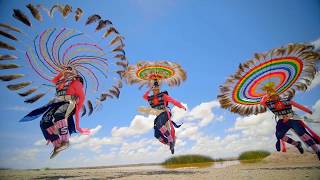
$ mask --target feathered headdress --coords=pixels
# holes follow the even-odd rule
[[[0,75],[0,80],[5,81],[13,81],[31,77],[25,74],[32,71],[40,78],[45,81],[29,89],[25,89],[26,87],[40,82],[36,81],[29,82],[29,81],[18,82],[7,85],[8,89],[14,91],[22,90],[19,95],[25,98],[25,103],[34,103],[45,95],[49,91],[41,92],[31,97],[28,97],[39,91],[39,87],[44,87],[40,84],[45,84],[66,67],[74,69],[84,80],[86,91],[90,91],[90,95],[88,99],[87,105],[90,110],[88,114],[92,113],[93,106],[91,98],[97,99],[98,104],[110,97],[119,97],[122,78],[122,74],[119,79],[112,78],[113,72],[119,72],[126,71],[128,64],[124,49],[124,39],[110,20],[104,19],[99,14],[90,15],[85,19],[83,10],[78,7],[74,12],[71,5],[63,5],[57,4],[49,8],[39,5],[27,4],[26,9],[34,19],[29,18],[29,14],[19,9],[14,9],[12,14],[13,20],[8,23],[0,23],[0,35],[9,42],[0,41],[0,47],[5,53],[0,55],[0,62],[10,61],[18,59],[22,64],[24,59],[30,65],[24,66],[20,66],[14,63],[0,64],[0,70],[8,72],[4,75]],[[66,22],[57,24],[52,18],[58,19],[60,23],[59,14]],[[106,82],[106,78],[116,81],[114,84]],[[7,74],[10,69],[16,73]],[[121,68],[119,69],[113,69],[112,65]],[[42,15],[43,11],[47,13],[47,17]],[[97,94],[97,97],[90,97],[92,94]],[[22,68],[30,68],[23,71],[19,70]],[[70,27],[58,27],[61,25]],[[44,23],[47,21],[51,22],[48,24]],[[73,19],[68,19],[71,15]],[[36,30],[33,26],[37,26]],[[110,87],[108,90],[106,86]]]
[[[317,73],[316,62],[319,62],[320,54],[314,50],[314,46],[307,44],[289,44],[289,45],[271,50],[266,53],[256,53],[252,59],[240,64],[238,69],[235,74],[229,76],[224,84],[220,86],[220,93],[218,97],[221,107],[229,110],[232,112],[242,115],[258,114],[267,111],[264,106],[260,105],[260,101],[263,96],[268,93],[284,94],[286,96],[292,97],[295,95],[295,91],[305,91]]]

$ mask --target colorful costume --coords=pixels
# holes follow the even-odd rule
[[[150,96],[149,95],[150,90],[144,94],[143,98],[149,102],[151,108],[140,107],[138,111],[145,114],[151,114],[157,116],[154,122],[154,136],[162,143],[170,146],[171,153],[174,154],[174,148],[176,139],[175,132],[175,128],[181,127],[171,120],[171,112],[168,107],[169,103],[171,103],[176,106],[180,108],[186,109],[181,103],[175,100],[169,96],[167,91],[161,92],[159,91],[159,87],[161,83],[166,84],[170,86],[177,86],[181,84],[181,82],[186,80],[186,74],[180,65],[172,62],[166,61],[153,62],[143,61],[144,62],[139,62],[135,65],[130,65],[125,73],[125,78],[129,84],[133,84],[137,83],[140,84],[140,88],[145,85],[152,87],[153,92],[154,94]]]
[[[14,68],[18,74],[12,74],[0,75],[0,80],[10,82],[7,88],[12,91],[21,91],[17,94],[25,99],[24,103],[35,103],[54,89],[47,82],[54,83],[56,91],[56,95],[48,104],[33,111],[23,118],[20,122],[31,121],[43,115],[40,124],[44,137],[56,147],[68,143],[69,135],[77,131],[83,134],[89,134],[89,130],[80,128],[79,126],[80,116],[80,111],[82,111],[81,117],[85,115],[88,109],[88,115],[92,114],[94,109],[98,110],[102,101],[113,98],[119,98],[123,74],[127,69],[128,63],[124,50],[125,48],[124,39],[110,20],[104,19],[99,14],[86,15],[83,10],[79,7],[75,9],[69,5],[54,4],[50,7],[46,7],[40,4],[38,5],[29,4],[23,9],[13,9],[12,19],[7,23],[0,22],[1,39],[0,46],[4,53],[0,55],[1,62],[12,61],[21,58],[16,62],[25,63],[21,66],[13,63],[0,64],[0,70],[6,69],[9,71]],[[22,82],[20,80],[24,78],[36,77]],[[108,78],[115,82],[105,82]],[[75,114],[76,124],[73,120],[73,114]],[[26,76],[23,72],[31,72]],[[20,23],[19,28],[14,25]],[[86,103],[83,103],[86,95]],[[32,85],[36,85],[31,88],[28,88]]]
[[[285,134],[291,129],[295,130],[294,131],[305,144],[313,149],[317,154],[320,161],[320,149],[318,145],[320,142],[320,137],[314,132],[298,117],[297,117],[292,109],[292,106],[296,107],[308,113],[312,113],[312,111],[293,101],[287,98],[280,98],[277,100],[271,100],[266,96],[261,100],[261,104],[266,107],[275,114],[278,120],[276,127],[276,135],[277,139],[276,147],[277,151],[281,150],[281,140],[285,142],[293,145],[297,147],[301,154],[303,153],[303,149],[300,142],[293,140]],[[286,148],[283,146],[283,150]]]
[[[42,120],[40,122],[40,126],[43,134],[48,143],[52,143],[55,150],[69,143],[69,137],[72,133],[76,133],[76,130],[83,134],[90,134],[90,131],[87,129],[80,128],[80,113],[85,97],[83,85],[83,81],[81,77],[73,75],[64,77],[62,72],[51,81],[56,84],[56,96],[46,105],[34,110],[23,118],[21,121],[30,121],[35,119],[43,114]],[[73,114],[75,114],[76,122],[74,124],[73,118]]]
[[[227,109],[233,113],[237,113],[243,116],[262,113],[269,109],[277,116],[278,120],[276,137],[278,138],[277,149],[280,150],[281,139],[286,142],[295,145],[301,153],[303,151],[301,144],[286,136],[287,130],[293,129],[307,145],[312,147],[318,154],[318,149],[317,144],[319,140],[318,136],[303,122],[298,119],[292,110],[292,105],[307,112],[311,111],[291,100],[295,95],[295,91],[305,91],[311,83],[317,73],[316,64],[320,59],[320,55],[312,44],[288,44],[288,45],[270,50],[265,53],[255,53],[253,58],[245,62],[240,64],[238,69],[233,75],[229,76],[224,84],[220,86],[220,93],[217,97],[220,103],[221,107]],[[269,101],[269,95],[282,95],[286,98]]]
[[[154,121],[154,136],[162,143],[170,146],[170,151],[171,149],[172,154],[174,154],[174,147],[176,139],[175,133],[175,129],[174,127],[178,128],[181,125],[177,125],[174,121],[171,120],[171,112],[169,108],[168,107],[169,103],[171,103],[176,106],[183,109],[186,109],[181,103],[175,100],[169,96],[167,91],[162,92],[151,96],[149,96],[149,91],[148,91],[144,94],[143,98],[148,101],[151,107],[156,109],[159,110],[159,114]]]

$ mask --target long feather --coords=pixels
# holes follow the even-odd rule
[[[42,17],[39,11],[36,7],[31,4],[29,4],[25,6],[30,10],[30,11],[34,18],[38,20],[38,21],[42,21]]]
[[[27,103],[33,103],[37,101],[45,95],[47,93],[42,93],[38,94],[32,97],[25,100],[24,102]]]
[[[119,98],[120,92],[118,88],[114,87],[108,91],[115,97]]]
[[[24,92],[20,93],[18,93],[19,95],[23,97],[27,96],[31,94],[37,90],[37,88],[33,88],[31,89],[30,89]]]
[[[5,81],[9,81],[14,80],[19,78],[24,77],[24,74],[15,74],[11,75],[2,75],[0,76],[0,80]]]
[[[109,98],[113,98],[113,96],[107,93],[102,93],[100,96],[100,101],[105,101],[109,96]]]
[[[122,80],[118,80],[117,85],[118,88],[122,88],[123,87]]]
[[[93,110],[93,106],[91,101],[89,100],[88,99],[87,103],[89,111],[88,116],[90,116],[92,114]]]
[[[83,104],[82,108],[82,112],[81,117],[83,117],[86,113],[87,111],[85,106]]]
[[[123,60],[127,60],[126,59],[125,55],[121,54],[118,54],[113,57],[116,58]]]
[[[11,30],[21,33],[21,31],[17,28],[13,26],[3,23],[0,23],[0,27],[1,27]]]
[[[124,70],[120,70],[115,72],[119,75],[120,79],[122,79],[125,73],[125,71]]]
[[[110,43],[110,45],[113,45],[120,41],[121,45],[124,44],[123,41],[123,37],[119,35],[115,37]]]
[[[116,62],[116,65],[121,66],[125,69],[128,67],[128,62],[124,61],[120,61]]]
[[[65,17],[70,13],[72,12],[72,7],[71,6],[67,4],[68,5],[65,5],[62,11],[63,18],[64,17]]]
[[[4,42],[0,41],[0,48],[11,50],[16,50],[15,47],[12,46]]]
[[[88,25],[101,19],[101,16],[100,16],[96,14],[89,16],[85,24]]]
[[[121,43],[120,45],[113,49],[112,52],[123,51],[124,47],[123,43],[122,45]]]
[[[64,7],[60,5],[57,4],[53,6],[52,7],[50,10],[50,17],[53,17],[54,14],[57,9],[60,13],[64,14],[63,13]]]
[[[13,10],[14,12],[12,16],[16,19],[28,26],[31,27],[31,23],[27,16],[20,10],[19,9],[15,9]]]
[[[7,87],[8,89],[14,91],[21,89],[30,85],[32,82],[22,82],[22,83],[7,85]]]
[[[0,64],[0,70],[9,69],[19,68],[19,66],[15,64]]]
[[[103,38],[107,38],[110,34],[114,32],[114,33],[119,34],[119,33],[114,27],[110,27],[103,35]]]
[[[16,40],[18,40],[15,36],[8,33],[4,31],[0,30],[0,35],[1,35],[12,40],[18,41]]]
[[[13,55],[9,55],[5,54],[6,55],[0,55],[0,61],[5,60],[12,60],[17,59],[17,57]]]
[[[82,15],[83,14],[83,10],[81,8],[77,8],[75,14],[75,20],[78,21]]]
[[[96,28],[96,31],[102,30],[100,29],[107,27],[105,26],[109,25],[113,23],[109,20],[100,20]]]

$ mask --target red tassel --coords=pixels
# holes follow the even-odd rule
[[[285,141],[281,140],[280,139],[281,142],[282,152],[286,152],[286,148]]]
[[[302,127],[306,128],[313,137],[314,138],[319,142],[320,142],[320,138],[319,135],[318,135],[310,128],[302,121],[299,122],[304,126]]]

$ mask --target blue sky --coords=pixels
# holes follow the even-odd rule
[[[234,0],[218,1],[205,0],[201,1],[139,0],[117,1],[83,1],[55,1],[61,4],[69,3],[73,8],[80,7],[85,11],[84,18],[95,13],[112,20],[125,39],[126,51],[129,61],[132,65],[140,60],[169,60],[179,63],[186,70],[188,77],[187,81],[177,88],[167,88],[171,96],[187,105],[189,110],[185,112],[174,109],[174,114],[178,122],[184,122],[184,126],[177,131],[178,140],[176,148],[176,154],[196,153],[209,155],[215,158],[235,156],[242,151],[250,149],[261,149],[274,150],[274,122],[270,113],[266,113],[258,116],[240,117],[218,107],[216,99],[219,85],[223,83],[228,75],[232,74],[240,63],[249,59],[257,52],[261,52],[290,43],[299,42],[312,42],[320,37],[320,2],[315,0],[303,1],[296,0],[270,1],[254,0],[238,1]],[[91,136],[74,136],[72,147],[53,160],[48,159],[51,148],[42,144],[42,137],[38,120],[27,123],[18,123],[18,120],[31,110],[45,103],[49,97],[34,105],[27,105],[13,92],[9,92],[2,82],[0,108],[1,117],[0,122],[0,166],[18,168],[89,166],[149,162],[160,162],[171,156],[169,150],[154,139],[152,129],[153,117],[139,115],[136,109],[140,106],[147,106],[146,102],[141,98],[145,89],[139,91],[137,86],[125,85],[121,92],[120,99],[104,102],[102,110],[82,119],[81,126],[94,129],[95,133]],[[9,22],[13,19],[11,15],[14,8],[20,8],[27,12],[24,6],[29,3],[36,4],[41,3],[48,7],[54,5],[53,1],[10,1],[0,0],[0,16],[1,22]],[[87,30],[56,15],[53,19],[47,18],[39,25],[35,20],[32,32],[37,32],[51,26],[76,28],[83,32]],[[320,102],[319,86],[316,86],[306,93],[299,93],[295,100],[319,112]],[[19,59],[26,70],[30,69],[24,59]],[[319,132],[318,124],[309,124],[313,127]],[[27,71],[32,79],[36,77],[31,71]],[[314,117],[320,119],[319,113],[315,113]],[[319,75],[314,84],[319,83]],[[20,23],[17,27],[23,27]]]

